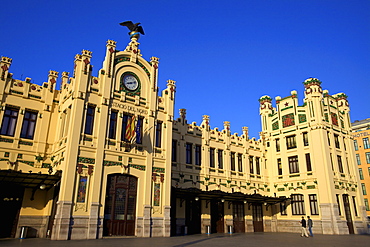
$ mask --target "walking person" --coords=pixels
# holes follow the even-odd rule
[[[301,237],[305,236],[306,237],[308,238],[308,234],[306,229],[307,225],[306,227],[306,221],[302,215],[302,220],[300,221],[301,225]]]
[[[307,223],[309,234],[312,238],[313,236],[312,230],[313,224],[313,222],[311,218],[309,217],[311,216],[307,216],[308,220],[307,219]]]

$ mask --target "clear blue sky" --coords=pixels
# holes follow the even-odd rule
[[[171,0],[125,1],[121,0],[101,1],[69,1],[28,1],[3,1],[0,7],[0,55],[12,58],[13,62],[10,70],[16,79],[32,78],[33,82],[39,84],[46,81],[49,70],[73,72],[74,55],[85,49],[93,52],[94,76],[101,67],[105,52],[105,45],[108,38],[117,41],[117,49],[124,49],[129,41],[126,28],[119,26],[119,22],[130,20],[141,23],[146,34],[139,39],[142,56],[148,60],[152,56],[160,57],[159,74],[160,91],[164,88],[168,79],[176,80],[177,86],[175,118],[179,108],[186,108],[188,121],[200,123],[204,114],[210,115],[212,127],[223,128],[223,121],[231,121],[231,131],[241,133],[242,126],[248,126],[252,137],[257,137],[261,130],[258,99],[264,95],[286,97],[293,89],[298,91],[300,105],[303,100],[303,81],[309,77],[316,77],[321,80],[323,89],[328,89],[330,94],[346,92],[350,104],[352,121],[370,118],[370,0],[242,0],[238,1],[196,0],[179,1]]]

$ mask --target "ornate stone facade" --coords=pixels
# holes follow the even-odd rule
[[[47,82],[40,85],[32,84],[29,77],[23,81],[15,79],[9,71],[12,60],[3,56],[0,62],[0,95],[1,99],[0,122],[0,179],[2,204],[7,210],[9,217],[4,224],[3,236],[19,237],[21,226],[30,226],[35,236],[57,240],[78,239],[93,239],[113,235],[133,235],[139,237],[166,237],[179,234],[223,232],[280,231],[298,231],[298,221],[302,215],[311,215],[315,223],[314,232],[328,234],[362,233],[365,229],[363,198],[360,191],[350,130],[349,109],[345,94],[332,95],[321,89],[321,82],[314,78],[306,79],[304,104],[299,106],[296,92],[285,98],[276,97],[276,108],[272,104],[272,98],[266,95],[260,98],[260,112],[262,123],[261,139],[249,138],[247,127],[243,127],[241,135],[230,133],[230,122],[225,122],[222,130],[210,126],[211,116],[204,115],[201,124],[187,122],[185,109],[181,109],[179,118],[174,120],[175,81],[169,80],[165,89],[159,93],[157,85],[159,58],[153,57],[148,61],[142,58],[138,40],[134,37],[123,51],[116,50],[116,41],[108,40],[103,65],[96,76],[92,76],[92,52],[84,50],[75,56],[75,65],[71,78],[67,72],[61,73],[61,90],[55,90],[59,72],[50,71]]]

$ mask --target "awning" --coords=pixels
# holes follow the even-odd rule
[[[25,173],[17,171],[11,170],[0,170],[0,183],[4,183],[13,184],[23,187],[27,188],[38,189],[41,185],[45,185],[46,186],[42,189],[48,190],[58,183],[60,181],[61,175],[60,173],[53,175],[37,173]]]
[[[219,200],[223,199],[226,201],[245,201],[248,203],[261,203],[274,204],[286,201],[289,199],[284,196],[277,197],[273,197],[265,196],[255,193],[256,194],[245,194],[240,192],[236,192],[230,193],[219,190],[205,191],[195,188],[178,188],[172,187],[172,191],[174,196],[185,199],[191,199],[197,197],[203,200]]]

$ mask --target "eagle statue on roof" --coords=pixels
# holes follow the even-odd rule
[[[143,28],[139,25],[142,23],[134,23],[131,21],[125,21],[120,23],[121,26],[125,26],[131,31],[129,32],[130,38],[134,38],[138,39],[140,37],[140,33],[144,35],[145,35]]]

